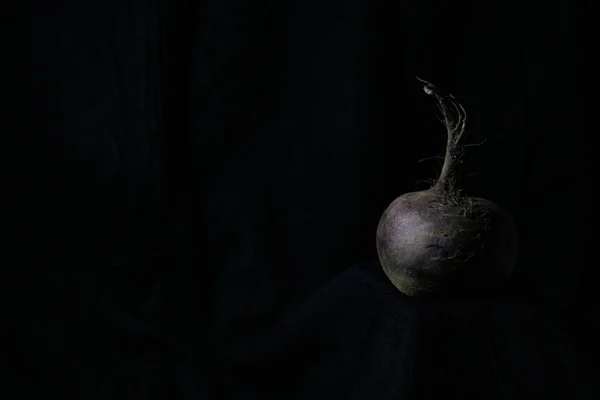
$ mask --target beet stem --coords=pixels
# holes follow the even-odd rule
[[[466,112],[462,105],[450,94],[446,96],[440,95],[436,86],[428,82],[417,77],[419,81],[425,84],[424,89],[425,93],[434,96],[438,103],[438,107],[442,114],[441,122],[445,125],[447,132],[447,142],[443,165],[440,175],[432,189],[440,192],[448,196],[454,196],[459,194],[459,186],[462,170],[461,165],[465,147],[462,140],[465,131],[466,123]],[[452,112],[456,117],[451,116]]]

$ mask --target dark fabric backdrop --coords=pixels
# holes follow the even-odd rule
[[[29,116],[5,135],[2,200],[3,280],[5,346],[11,381],[26,398],[29,391],[85,399],[467,399],[592,399],[596,375],[597,335],[592,323],[596,314],[591,235],[587,234],[591,177],[584,166],[588,132],[583,113],[587,86],[582,76],[586,54],[584,2],[555,0],[534,8],[521,2],[324,0],[318,1],[163,0],[89,1],[60,0],[35,4],[33,11]],[[517,269],[507,288],[492,299],[426,302],[407,298],[396,291],[381,272],[374,247],[375,227],[383,210],[398,194],[428,187],[426,181],[437,176],[439,161],[422,159],[442,154],[445,137],[434,105],[415,76],[431,81],[461,99],[469,115],[469,141],[486,143],[469,151],[466,192],[496,201],[512,213],[520,231],[521,247]]]

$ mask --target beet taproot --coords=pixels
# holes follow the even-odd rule
[[[397,198],[386,208],[379,221],[376,241],[378,257],[385,274],[399,291],[409,296],[417,296],[447,293],[461,294],[489,291],[504,281],[513,271],[518,250],[518,232],[510,214],[489,200],[465,195],[460,188],[462,172],[461,158],[466,147],[463,143],[466,124],[466,113],[462,105],[451,95],[441,95],[434,84],[418,79],[425,84],[424,91],[436,98],[447,133],[447,145],[441,173],[435,183],[427,190],[407,193]]]

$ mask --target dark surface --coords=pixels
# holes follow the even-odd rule
[[[557,314],[546,307],[528,305],[500,298],[480,300],[416,301],[399,293],[384,276],[378,262],[350,268],[324,284],[299,305],[289,307],[277,321],[267,324],[249,322],[226,330],[209,342],[213,357],[194,350],[194,344],[167,334],[156,327],[124,317],[116,310],[89,307],[68,316],[68,323],[61,319],[69,310],[64,305],[52,315],[48,311],[20,329],[33,328],[19,338],[15,348],[21,357],[21,366],[40,388],[92,399],[130,398],[135,399],[295,399],[318,398],[347,399],[440,399],[444,398],[479,399],[533,399],[554,395],[560,398],[591,399],[596,380],[583,355],[578,352]]]
[[[581,74],[588,49],[583,35],[588,19],[580,1],[549,2],[539,9],[525,8],[521,2],[363,1],[163,1],[159,0],[93,1],[35,1],[32,20],[5,12],[14,33],[5,35],[20,52],[3,58],[12,72],[34,71],[25,88],[13,73],[3,77],[19,87],[10,99],[9,118],[1,142],[2,325],[9,368],[3,398],[18,398],[10,390],[14,385],[27,399],[30,392],[86,399],[329,399],[468,398],[484,399],[589,398],[597,373],[596,299],[592,236],[586,234],[592,213],[585,153],[588,129],[583,114],[587,85]],[[381,212],[399,194],[427,187],[421,181],[437,176],[437,161],[417,161],[441,154],[445,138],[433,104],[416,79],[416,75],[459,97],[469,115],[469,141],[487,143],[470,149],[466,169],[479,174],[467,180],[465,191],[494,201],[511,212],[520,231],[521,247],[516,273],[501,297],[478,302],[414,302],[396,293],[375,264],[375,229]],[[24,99],[26,117],[12,111]]]

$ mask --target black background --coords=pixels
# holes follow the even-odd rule
[[[591,398],[594,359],[592,242],[586,232],[591,210],[585,148],[589,145],[584,117],[584,7],[577,1],[548,1],[540,8],[523,7],[522,2],[313,0],[300,1],[182,0],[74,1],[37,2],[33,10],[29,116],[7,134],[3,152],[2,229],[4,237],[4,324],[11,338],[5,349],[22,394],[32,389],[85,399],[374,399],[469,398],[484,399]],[[467,193],[492,199],[510,211],[519,227],[521,247],[517,269],[507,289],[491,300],[425,302],[403,297],[384,277],[377,262],[373,234],[382,211],[398,194],[425,188],[438,171],[445,139],[432,99],[425,95],[416,75],[459,97],[468,112],[469,142],[485,144],[470,149],[466,167],[473,173],[464,184]]]

